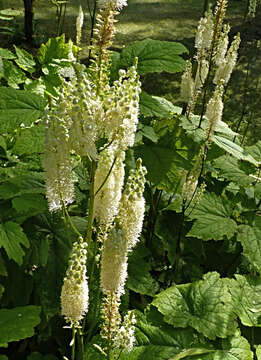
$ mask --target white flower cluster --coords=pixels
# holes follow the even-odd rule
[[[106,195],[109,199],[105,204],[103,201],[105,190],[97,196],[95,204],[98,217],[105,221],[105,213],[109,214],[110,209],[104,210],[115,195],[115,210],[119,201],[124,175],[124,152],[128,147],[133,146],[138,118],[138,109],[140,85],[135,64],[128,72],[124,73],[127,78],[125,79],[122,71],[120,79],[111,86],[104,89],[99,97],[90,75],[86,73],[80,65],[75,65],[77,75],[69,82],[64,81],[61,93],[57,99],[52,101],[46,112],[46,140],[44,164],[46,175],[47,194],[50,210],[57,210],[62,208],[62,203],[67,204],[73,202],[73,192],[72,169],[70,154],[72,152],[82,157],[85,156],[98,161],[97,140],[103,136],[107,137],[109,142],[114,144],[107,149],[101,152],[95,184],[97,190],[107,174],[114,159],[117,158],[107,184],[107,189],[112,189],[111,193]],[[116,214],[116,210],[111,215],[111,219]]]
[[[121,9],[125,6],[127,6],[127,0],[98,0],[98,6],[101,8],[105,8],[109,6],[113,6],[112,7],[120,10]]]
[[[98,219],[99,223],[104,225],[107,224],[107,226],[113,222],[114,218],[118,212],[118,208],[122,192],[125,171],[124,170],[124,166],[125,152],[122,151],[117,153],[113,146],[109,146],[100,153],[98,165],[95,175],[94,189],[95,193],[94,208],[95,217]]]
[[[105,238],[102,254],[101,267],[101,288],[104,293],[112,291],[120,295],[124,293],[124,287],[127,276],[127,256],[139,239],[142,228],[145,208],[145,201],[143,197],[146,169],[142,166],[140,158],[137,162],[137,169],[130,172],[125,189],[120,200],[119,209],[112,228]]]
[[[120,202],[118,218],[118,222],[120,226],[124,231],[124,235],[127,246],[128,251],[131,251],[138,241],[141,233],[143,223],[145,208],[145,200],[143,196],[145,182],[146,168],[142,166],[141,159],[138,159],[136,165],[136,170],[131,170]]]
[[[223,93],[223,85],[221,84],[217,86],[215,91],[212,97],[207,104],[206,113],[205,115],[207,120],[207,140],[210,141],[213,135],[216,128],[217,124],[221,121],[223,112],[223,103],[222,99]]]
[[[66,321],[70,323],[71,326],[76,327],[80,327],[80,322],[84,317],[87,312],[88,308],[88,285],[86,275],[86,268],[87,244],[83,242],[82,238],[80,238],[78,243],[76,241],[73,245],[72,251],[68,266],[64,280],[61,293],[61,313],[65,318]]]
[[[133,311],[129,311],[124,317],[124,319],[122,325],[118,330],[114,339],[113,338],[115,348],[118,348],[124,351],[130,352],[133,348],[135,341],[135,335],[134,337],[136,319],[134,314]]]
[[[240,36],[239,34],[235,36],[233,41],[226,55],[223,59],[223,61],[220,61],[217,68],[213,82],[216,84],[221,83],[219,82],[223,80],[224,84],[227,84],[230,78],[232,72],[236,64],[237,59],[238,55],[238,51],[240,43]]]
[[[206,17],[200,19],[195,39],[195,46],[197,49],[197,60],[199,60],[205,52],[209,50],[212,43],[213,36],[214,30],[214,19],[213,15],[211,11],[209,11],[206,16]]]
[[[192,75],[192,65],[190,60],[187,60],[186,64],[186,68],[182,76],[181,83],[180,95],[183,102],[187,103],[193,98],[194,90],[194,81]]]
[[[46,191],[50,210],[54,211],[62,208],[63,204],[66,205],[74,201],[74,187],[72,175],[72,165],[71,160],[69,139],[67,118],[64,115],[64,109],[66,106],[66,101],[61,94],[60,102],[52,100],[52,107],[50,111],[45,113],[44,119],[46,124],[45,157],[44,155],[43,166],[45,170],[46,184]]]
[[[121,296],[124,292],[124,287],[127,276],[127,253],[126,242],[124,234],[124,230],[114,227],[110,232],[104,240],[103,251],[102,249],[101,272],[101,287],[104,294],[112,292]]]

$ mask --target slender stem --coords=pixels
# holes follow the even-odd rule
[[[110,300],[109,307],[108,312],[109,312],[108,316],[109,320],[108,326],[107,339],[107,347],[108,345],[107,354],[107,360],[110,360],[111,346],[111,331],[112,313],[112,307],[113,295],[113,291],[110,292],[110,297],[109,302]]]
[[[71,227],[75,233],[79,236],[81,236],[81,234],[78,230],[73,223],[71,218],[66,207],[64,203],[62,204],[63,208],[63,211]]]
[[[72,328],[72,347],[71,356],[71,360],[75,360],[75,338],[76,330],[74,326]]]
[[[90,247],[92,238],[92,230],[94,219],[94,201],[95,197],[94,188],[94,182],[95,174],[97,166],[97,162],[93,160],[91,164],[90,184],[90,195],[89,200],[88,217],[87,230],[86,241],[88,245],[88,251],[90,251]]]
[[[115,157],[111,166],[108,173],[107,174],[104,180],[100,186],[95,193],[95,197],[98,194],[105,184],[109,177],[112,171],[113,167],[114,166],[117,159],[117,157]]]
[[[77,339],[78,349],[77,356],[77,360],[83,360],[84,348],[83,340],[83,336],[81,332],[81,329],[77,329]]]

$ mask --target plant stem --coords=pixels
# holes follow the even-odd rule
[[[90,248],[92,237],[92,230],[94,219],[94,201],[95,197],[94,188],[94,182],[95,174],[97,166],[97,162],[93,160],[91,164],[90,184],[90,195],[89,199],[88,216],[87,230],[86,241],[88,245],[88,252],[90,252]]]
[[[72,327],[72,349],[71,356],[71,360],[75,360],[75,337],[76,331],[75,327]]]

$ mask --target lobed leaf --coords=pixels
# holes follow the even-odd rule
[[[148,39],[140,41],[136,41],[129,45],[124,48],[121,54],[120,66],[127,68],[133,65],[134,59],[138,56],[138,73],[142,75],[147,73],[154,72],[160,72],[165,71],[170,73],[174,73],[182,71],[185,69],[185,60],[178,55],[189,52],[182,44],[174,42],[163,41]]]
[[[24,251],[21,245],[26,246],[24,247],[29,247],[29,242],[26,235],[23,231],[21,227],[15,222],[9,221],[4,224],[0,224],[0,247],[4,248],[9,258],[15,261],[19,265],[21,265],[24,254]]]
[[[30,306],[18,307],[11,309],[0,309],[0,347],[7,347],[9,342],[18,341],[30,337],[34,335],[34,327],[40,323],[40,317],[41,308],[38,306],[28,305]]]
[[[237,240],[242,243],[243,248],[243,252],[247,257],[250,262],[255,266],[256,266],[259,272],[261,272],[261,227],[245,225],[240,225],[238,229],[238,231]]]
[[[234,314],[231,296],[224,281],[220,278],[218,273],[214,272],[205,275],[203,279],[189,284],[173,286],[157,295],[155,299],[152,303],[164,316],[164,320],[175,327],[185,327],[190,326],[213,341],[216,337],[226,338],[225,337],[234,333],[235,327],[233,323],[234,318]]]
[[[233,236],[237,228],[237,224],[231,217],[233,210],[233,205],[226,199],[222,197],[218,197],[216,194],[207,192],[201,197],[200,201],[193,210],[190,215],[190,218],[196,219],[192,227],[187,236],[193,236],[206,241],[214,239],[215,240],[222,240],[225,235],[228,239]]]

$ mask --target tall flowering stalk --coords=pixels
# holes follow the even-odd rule
[[[130,351],[134,343],[134,331],[135,317],[131,311],[122,319],[119,308],[127,277],[128,255],[139,239],[142,228],[145,206],[145,201],[143,195],[146,171],[139,158],[135,169],[131,171],[124,187],[125,167],[125,153],[128,148],[133,146],[138,122],[139,106],[139,97],[141,86],[137,72],[137,60],[128,71],[120,70],[119,79],[111,83],[109,78],[110,66],[110,47],[115,31],[115,16],[122,7],[127,5],[126,1],[112,0],[110,1],[99,1],[100,12],[98,16],[91,47],[92,62],[88,70],[72,57],[74,73],[69,81],[61,79],[62,85],[59,95],[54,99],[50,99],[45,115],[46,131],[46,141],[44,161],[47,195],[50,211],[62,211],[79,238],[73,246],[61,293],[61,312],[73,331],[72,352],[72,360],[75,360],[75,344],[82,339],[80,331],[86,318],[89,302],[88,293],[92,291],[93,275],[97,252],[101,247],[100,285],[103,296],[102,317],[103,315],[102,334],[107,343],[103,351],[109,360],[114,352]],[[89,192],[86,236],[82,237],[74,226],[66,207],[74,201],[73,164],[72,157],[80,159],[88,166],[90,183]],[[80,44],[80,35],[83,19],[81,8],[77,20],[77,43]],[[77,354],[77,359],[82,360],[82,355]],[[88,273],[89,279],[86,273],[87,263]],[[97,239],[101,241],[97,246]],[[98,263],[95,268],[98,272]]]

